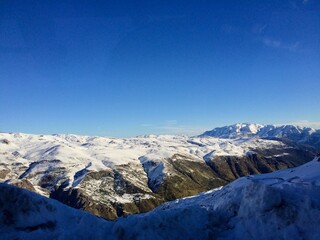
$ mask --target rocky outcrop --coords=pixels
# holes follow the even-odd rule
[[[11,183],[13,185],[17,187],[21,188],[34,192],[36,192],[36,190],[32,184],[26,179],[21,179],[23,180],[18,180]]]
[[[1,169],[0,172],[0,179],[5,179],[8,174],[9,172],[10,174],[10,170],[8,169]]]

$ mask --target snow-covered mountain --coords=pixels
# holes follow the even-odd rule
[[[199,136],[209,136],[213,137],[229,139],[244,138],[256,137],[266,139],[274,139],[287,140],[302,144],[306,144],[319,149],[320,147],[320,130],[316,130],[312,128],[289,125],[275,126],[277,125],[265,125],[249,123],[238,123],[236,124],[222,127],[214,128],[213,130],[207,131]]]
[[[54,200],[5,184],[0,184],[0,231],[1,239],[139,239],[240,239],[257,239],[261,240],[274,239],[298,239],[315,240],[320,238],[320,230],[318,226],[320,219],[320,166],[319,157],[314,160],[296,168],[282,170],[267,174],[243,177],[222,188],[212,190],[194,197],[185,198],[166,203],[147,213],[123,217],[114,222],[104,220],[81,211],[70,208]]]
[[[201,136],[208,136],[221,138],[230,139],[246,137],[252,137],[258,135],[261,129],[265,128],[265,126],[259,124],[241,123],[237,123],[237,124],[226,126],[214,128],[213,130],[207,131],[200,135]]]
[[[88,211],[99,216],[110,219],[115,219],[120,216],[129,214],[149,211],[164,202],[192,195],[224,185],[242,176],[273,171],[280,169],[297,166],[306,162],[314,156],[315,151],[280,139],[266,139],[255,136],[251,137],[222,138],[203,136],[193,137],[164,135],[158,136],[151,135],[132,138],[115,138],[69,135],[37,135],[17,133],[0,133],[0,180],[38,193],[58,200],[70,206]],[[249,132],[260,132],[263,127],[259,125],[246,127]]]

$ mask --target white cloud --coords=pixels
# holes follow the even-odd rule
[[[167,125],[174,125],[178,123],[178,121],[176,120],[166,120],[165,123]]]
[[[300,45],[301,44],[297,41],[293,43],[285,43],[279,40],[278,40],[271,38],[266,37],[262,39],[263,44],[268,47],[282,49],[288,50],[294,52],[298,50],[299,50]]]
[[[139,126],[144,127],[152,127],[154,125],[149,123],[148,123],[144,123]]]
[[[264,44],[269,47],[278,48],[280,47],[281,43],[280,41],[274,40],[268,38],[264,38],[263,41]]]
[[[164,133],[178,135],[187,135],[191,136],[194,135],[198,135],[202,133],[207,130],[203,128],[195,126],[186,126],[180,125],[178,126],[158,126],[157,129],[162,130]]]

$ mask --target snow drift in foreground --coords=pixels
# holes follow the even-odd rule
[[[125,218],[120,218],[115,222],[106,221],[81,211],[70,208],[60,203],[33,193],[4,184],[0,184],[0,234],[2,239],[140,239],[275,239],[320,239],[320,231],[319,227],[320,217],[320,163],[318,157],[312,161],[297,168],[288,169],[266,174],[245,177],[241,178],[222,188],[195,196],[166,203],[148,213],[130,216]]]

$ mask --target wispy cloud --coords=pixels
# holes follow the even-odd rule
[[[197,126],[179,124],[177,120],[167,120],[162,123],[158,124],[141,124],[142,127],[148,128],[148,130],[153,131],[150,133],[161,134],[165,134],[184,135],[190,135],[188,136],[196,135],[200,134],[206,130],[205,128]]]
[[[167,126],[160,126],[156,128],[162,130],[163,130],[164,133],[182,135],[187,135],[191,136],[192,135],[196,135],[200,134],[206,130],[208,130],[200,127],[192,126],[179,125],[181,126],[171,126],[173,127]]]
[[[140,125],[142,126],[140,127],[152,127],[154,125],[149,123],[144,123]]]
[[[277,40],[266,38],[264,38],[263,41],[264,45],[269,46],[267,47],[279,48],[281,44],[281,42]]]
[[[304,4],[305,5],[306,5],[310,3],[310,0],[292,0],[289,2],[292,8],[297,10],[302,8]]]
[[[299,41],[297,41],[293,43],[286,43],[280,40],[275,39],[267,37],[266,37],[262,39],[262,43],[266,46],[272,48],[282,49],[294,52],[298,51],[300,47],[300,45]]]
[[[178,121],[176,120],[166,120],[165,123],[167,125],[174,125],[178,124]]]
[[[265,46],[269,48],[279,49],[286,50],[294,52],[302,50],[301,49],[300,42],[298,41],[290,42],[286,42],[278,38],[268,36],[266,32],[267,27],[268,29],[268,24],[258,23],[257,23],[252,27],[251,31],[255,36],[257,41],[262,43]]]
[[[260,34],[264,33],[268,25],[266,24],[255,24],[252,29],[252,32],[255,34]]]

